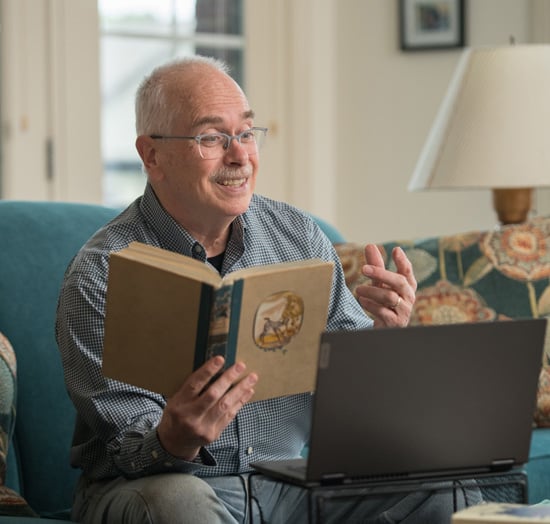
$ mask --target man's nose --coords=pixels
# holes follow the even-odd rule
[[[230,137],[225,147],[225,155],[248,157],[248,153],[246,149],[237,137]]]

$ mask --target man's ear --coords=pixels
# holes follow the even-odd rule
[[[153,139],[149,137],[144,135],[139,135],[136,139],[135,145],[142,162],[147,173],[154,173],[158,166],[157,150]]]

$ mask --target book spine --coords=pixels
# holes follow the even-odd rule
[[[223,356],[226,360],[226,367],[232,363],[227,361],[227,343],[230,326],[230,321],[232,294],[233,285],[229,284],[216,289],[212,289],[211,302],[212,305],[209,312],[209,324],[207,332],[203,334],[206,336],[205,345],[205,350],[203,353],[203,362],[217,355]]]
[[[199,311],[198,310],[197,331],[195,341],[195,350],[194,365],[193,369],[197,370],[209,357],[209,342],[212,308],[214,293],[212,286],[204,284],[201,287]]]
[[[232,284],[224,286],[216,290],[206,285],[202,285],[201,296],[201,301],[195,352],[195,370],[206,361],[216,355],[222,355],[225,359],[225,368],[234,364],[236,360],[238,335],[244,280],[237,280]]]
[[[237,351],[237,344],[238,340],[242,298],[244,283],[244,279],[241,279],[234,282],[232,287],[231,306],[230,310],[228,335],[226,349],[226,365],[231,365],[235,363]]]

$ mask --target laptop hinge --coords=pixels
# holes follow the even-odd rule
[[[343,473],[333,473],[329,474],[323,474],[321,478],[321,484],[336,484],[343,483],[346,477]]]
[[[497,460],[493,460],[491,464],[491,469],[496,471],[507,470],[514,466],[515,463],[513,459],[499,459]]]

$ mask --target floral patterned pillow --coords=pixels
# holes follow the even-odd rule
[[[415,304],[411,316],[411,325],[487,321],[534,317],[550,317],[550,242],[550,217],[539,217],[522,224],[502,227],[491,231],[482,231],[410,241],[390,242],[382,244],[379,248],[387,267],[395,269],[390,254],[394,246],[399,245],[405,250],[411,262],[418,285]],[[538,427],[550,427],[550,337],[547,333],[545,350],[542,360],[534,421]],[[354,292],[356,287],[367,280],[360,272],[364,262],[363,245],[347,243],[335,246],[342,262],[348,287]]]
[[[5,485],[7,452],[9,441],[14,429],[16,410],[16,361],[14,352],[6,337],[0,332],[0,515],[21,516],[37,516],[20,495]]]

